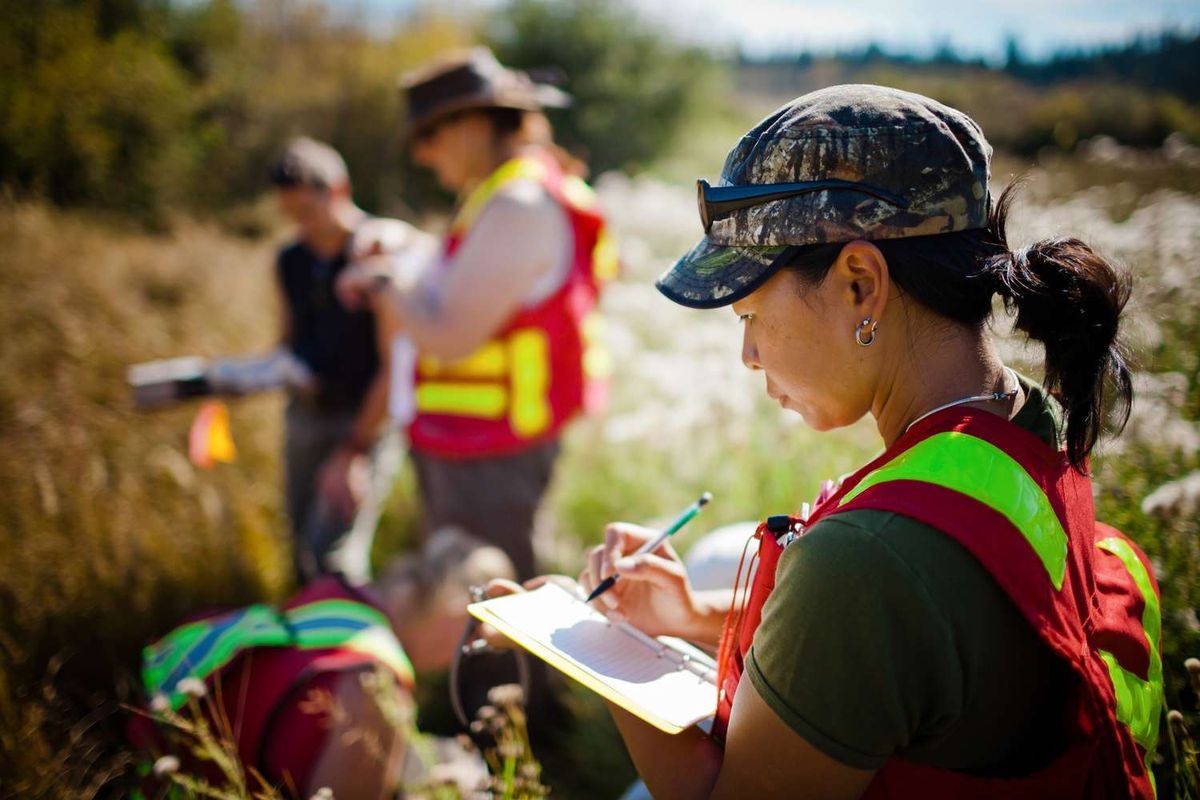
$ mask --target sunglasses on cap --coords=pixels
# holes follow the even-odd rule
[[[785,183],[726,186],[713,187],[705,179],[698,179],[697,186],[699,213],[706,235],[709,231],[715,218],[739,210],[786,198],[819,191],[854,191],[868,195],[902,209],[908,208],[909,203],[905,198],[882,189],[861,183],[837,179],[832,179]]]

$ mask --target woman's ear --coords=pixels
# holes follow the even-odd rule
[[[885,257],[873,243],[865,240],[856,240],[846,244],[842,249],[833,268],[840,278],[844,289],[843,296],[852,309],[856,320],[871,319],[877,321],[881,319],[885,310],[890,287],[890,273]]]

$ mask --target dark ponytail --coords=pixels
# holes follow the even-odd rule
[[[992,256],[983,267],[1010,312],[1015,312],[1015,328],[1046,346],[1044,387],[1062,403],[1066,417],[1066,448],[1071,463],[1082,472],[1087,457],[1102,432],[1106,417],[1110,415],[1114,429],[1121,430],[1127,420],[1132,399],[1132,381],[1118,337],[1120,316],[1128,300],[1131,286],[1128,273],[1111,264],[1082,241],[1074,238],[1062,237],[1040,241],[1021,249]],[[994,209],[989,227],[998,242],[1005,243],[1007,215],[1018,188],[1016,182],[1005,189]],[[1113,394],[1111,410],[1106,405],[1106,393],[1110,382]]]
[[[1067,457],[1076,470],[1085,471],[1087,458],[1107,422],[1115,433],[1124,428],[1132,399],[1132,382],[1118,336],[1119,320],[1130,293],[1130,277],[1077,238],[1059,238],[1041,241],[1012,253],[1007,246],[1006,222],[1021,182],[1015,181],[1005,188],[993,210],[987,228],[944,234],[873,241],[888,262],[891,279],[909,297],[949,320],[979,329],[992,314],[994,294],[999,294],[1010,312],[1016,312],[1015,328],[1046,346],[1044,388],[1060,401],[1065,411]],[[787,265],[806,285],[819,284],[839,255],[842,243],[798,247]]]

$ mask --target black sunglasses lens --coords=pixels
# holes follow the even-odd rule
[[[703,228],[707,235],[711,227],[712,221],[709,214],[708,202],[706,196],[706,191],[709,185],[704,179],[699,179],[696,184],[697,192],[698,209]]]

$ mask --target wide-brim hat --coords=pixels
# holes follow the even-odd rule
[[[477,47],[441,58],[401,78],[401,89],[406,101],[406,128],[409,135],[420,132],[439,120],[458,112],[475,109],[506,108],[529,111],[565,107],[571,104],[571,96],[554,86],[536,82],[528,73],[503,66],[488,48]]]

